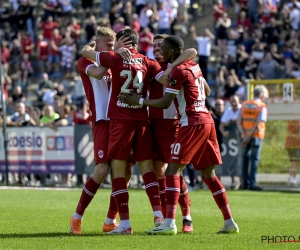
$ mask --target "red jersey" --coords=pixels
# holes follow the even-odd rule
[[[149,112],[149,119],[178,119],[178,113],[175,105],[174,100],[168,109],[155,108],[151,107],[148,108]],[[149,93],[149,99],[159,99],[163,97],[165,92],[165,86],[164,86],[160,83],[154,80],[153,81],[150,85],[149,88],[150,95]],[[163,70],[167,69],[168,65],[167,65],[163,62],[159,63],[161,67]]]
[[[43,30],[43,34],[44,38],[48,39],[49,41],[52,38],[53,34],[54,27],[55,28],[57,27],[57,23],[55,22],[44,22],[42,25]]]
[[[78,24],[72,24],[72,28],[71,35],[76,41],[79,37],[79,35],[77,35],[76,31],[81,30],[81,26]]]
[[[25,54],[31,54],[33,50],[33,48],[29,49],[25,47],[32,46],[33,44],[33,40],[29,37],[24,38],[26,39],[22,39],[21,43],[22,45],[24,55]]]
[[[55,45],[58,47],[59,47],[62,40],[62,36],[60,35],[56,37],[54,37],[50,40],[54,41]],[[58,50],[59,51],[54,50],[51,46],[50,54],[53,55],[60,55],[60,51]]]
[[[133,29],[138,35],[140,31],[140,25],[138,21],[133,21],[131,25],[131,29]]]
[[[48,42],[43,40],[41,42],[40,40],[37,44],[37,46],[40,50],[39,56],[39,60],[47,60],[48,58]]]
[[[83,85],[87,99],[90,105],[91,117],[93,124],[97,121],[102,120],[110,120],[107,116],[108,101],[110,84],[111,80],[111,73],[109,69],[105,76],[105,77],[100,80],[93,78],[88,75],[88,70],[90,67],[97,66],[94,62],[86,58],[82,57],[78,61],[78,68],[83,84]]]
[[[213,12],[215,22],[219,21],[217,20],[223,15],[218,12],[214,10],[214,14]],[[226,9],[224,5],[218,5],[218,8],[224,12],[226,11]]]
[[[138,53],[136,49],[130,49],[130,51],[133,55],[131,61],[124,60],[118,53],[111,52],[98,52],[97,57],[97,64],[110,68],[112,72],[112,86],[110,92],[110,96],[108,112],[108,117],[116,119],[141,120],[148,120],[148,115],[147,108],[139,105],[128,105],[118,100],[118,96],[120,92],[126,93],[130,93],[130,89],[144,98],[146,98],[148,88],[151,78],[159,79],[164,74],[158,62]]]
[[[170,81],[165,91],[166,92],[179,95],[177,97],[179,104],[179,112],[181,116],[180,123],[183,126],[200,124],[215,123],[205,105],[205,101],[206,97],[205,93],[204,80],[201,70],[198,64],[197,64],[191,60],[181,64],[174,68],[170,76]]]

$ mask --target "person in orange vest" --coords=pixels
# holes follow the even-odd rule
[[[299,168],[300,162],[300,121],[298,120],[289,120],[288,123],[288,133],[286,138],[285,147],[288,153],[290,161],[290,165],[289,172],[290,172],[289,183],[291,185],[297,185],[297,181],[296,176],[298,166]]]
[[[265,133],[265,124],[267,120],[267,108],[264,102],[269,96],[268,91],[265,86],[261,85],[257,85],[254,90],[254,99],[250,100],[244,101],[238,115],[237,124],[239,130],[241,134],[242,139],[241,146],[243,148],[242,153],[243,160],[242,163],[242,172],[243,184],[242,189],[248,189],[258,191],[264,190],[262,188],[256,185],[256,175],[263,141]],[[249,173],[249,159],[251,164]]]

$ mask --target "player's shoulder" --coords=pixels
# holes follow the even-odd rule
[[[94,61],[93,61],[89,59],[84,57],[80,57],[78,61],[78,64],[84,64],[89,63],[90,64],[94,64]]]

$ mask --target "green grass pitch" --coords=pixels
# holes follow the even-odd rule
[[[238,224],[240,229],[240,235],[218,235],[214,234],[224,225],[221,213],[217,207],[209,191],[203,190],[190,193],[191,202],[191,211],[195,232],[191,234],[181,234],[181,217],[180,208],[177,209],[177,225],[179,233],[175,236],[153,236],[144,234],[144,230],[153,227],[153,217],[149,203],[144,190],[130,190],[130,210],[132,227],[135,235],[119,236],[108,236],[101,232],[102,227],[106,214],[109,200],[110,190],[101,188],[86,211],[82,225],[83,235],[75,236],[69,234],[69,218],[74,212],[81,192],[80,190],[62,191],[20,190],[0,190],[0,249],[49,249],[53,250],[62,249],[66,250],[85,249],[131,249],[152,249],[190,250],[197,249],[227,249],[231,250],[242,249],[300,249],[300,242],[273,244],[268,244],[267,241],[262,242],[262,237],[292,236],[299,241],[300,229],[300,204],[299,193],[267,192],[233,191],[227,192],[232,212],[235,220]]]

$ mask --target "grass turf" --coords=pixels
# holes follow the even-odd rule
[[[74,213],[81,191],[77,190],[65,191],[17,190],[0,190],[0,249],[83,249],[167,249],[187,249],[191,250],[196,249],[300,249],[300,243],[292,243],[270,244],[261,241],[261,236],[294,236],[299,241],[299,221],[300,217],[299,213],[300,201],[298,193],[267,192],[233,191],[227,192],[232,212],[235,220],[238,224],[240,229],[240,235],[219,235],[213,234],[223,226],[222,216],[209,191],[198,191],[190,193],[191,202],[191,211],[195,232],[191,234],[182,234],[180,208],[177,209],[177,225],[179,233],[175,236],[150,236],[145,234],[143,230],[153,227],[153,218],[150,206],[144,190],[130,190],[130,204],[131,222],[135,235],[119,236],[110,236],[103,234],[101,230],[106,214],[109,200],[110,190],[101,188],[86,211],[82,226],[83,236],[73,236],[69,234],[69,218]]]

